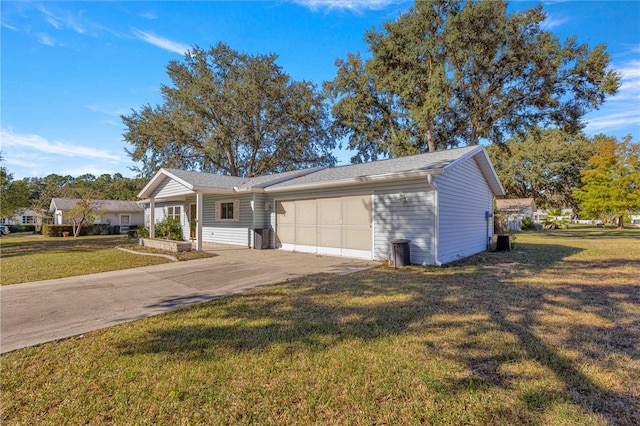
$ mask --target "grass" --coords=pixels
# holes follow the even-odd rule
[[[444,268],[379,268],[346,276],[319,275],[259,289],[74,338],[16,351],[1,356],[2,409],[0,419],[3,424],[332,424],[532,424],[637,425],[640,418],[640,231],[565,230],[518,235],[515,250],[507,253],[483,253]]]
[[[51,238],[33,235],[15,237],[3,237],[0,241],[0,283],[5,285],[59,278],[166,263],[168,259],[155,256],[140,256],[115,249],[116,245],[136,249],[136,245],[131,243],[125,235],[110,236],[90,236],[74,238]],[[202,257],[202,253],[183,255],[179,260],[188,260],[195,257]]]

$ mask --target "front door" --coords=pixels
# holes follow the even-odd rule
[[[195,240],[196,238],[196,204],[190,204],[190,212],[189,216],[190,222],[190,236],[191,240]]]
[[[130,215],[126,214],[122,214],[121,216],[120,214],[120,233],[125,234],[123,233],[128,233],[130,229]]]

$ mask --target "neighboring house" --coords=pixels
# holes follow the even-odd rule
[[[566,218],[569,222],[574,223],[582,223],[583,221],[578,220],[578,216],[573,212],[573,209],[569,208],[562,208],[561,210],[562,216],[551,216],[551,220],[555,219],[559,219]],[[544,222],[549,216],[548,211],[542,210],[538,210],[534,212],[534,223],[540,224]],[[593,220],[589,219],[588,222],[593,224]]]
[[[519,198],[515,199],[500,199],[496,200],[496,209],[498,213],[504,214],[507,222],[508,230],[511,232],[516,232],[521,230],[523,219],[528,218],[534,221],[534,212],[536,212],[535,202],[533,198]]]
[[[40,225],[47,220],[47,217],[35,211],[28,209],[21,209],[11,218],[5,218],[7,217],[0,218],[0,225]]]
[[[632,224],[636,225],[640,225],[640,215],[630,215],[630,219]]]
[[[144,220],[144,209],[134,201],[108,200],[94,200],[102,214],[96,223],[109,224],[110,226],[119,227],[119,233],[128,233],[130,226],[143,224]],[[65,214],[80,200],[67,198],[52,198],[49,211],[53,216],[54,224],[68,224],[73,222],[66,219]]]
[[[382,260],[391,258],[390,242],[395,239],[410,239],[411,263],[439,265],[486,250],[493,237],[493,196],[505,194],[485,149],[481,145],[334,168],[314,168],[251,178],[235,177],[171,169],[160,169],[138,195],[145,206],[145,220],[153,237],[155,223],[167,217],[176,217],[181,221],[185,238],[193,238],[199,251],[204,243],[221,243],[253,247],[255,235],[268,233],[269,246],[278,249],[357,258]]]

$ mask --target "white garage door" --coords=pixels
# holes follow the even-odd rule
[[[371,195],[366,195],[302,200],[276,201],[276,235],[278,247],[287,250],[368,259],[372,259],[372,232]]]

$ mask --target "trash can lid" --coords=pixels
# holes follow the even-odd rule
[[[396,240],[391,240],[391,243],[396,244],[410,243],[410,240],[406,239],[394,239]]]

